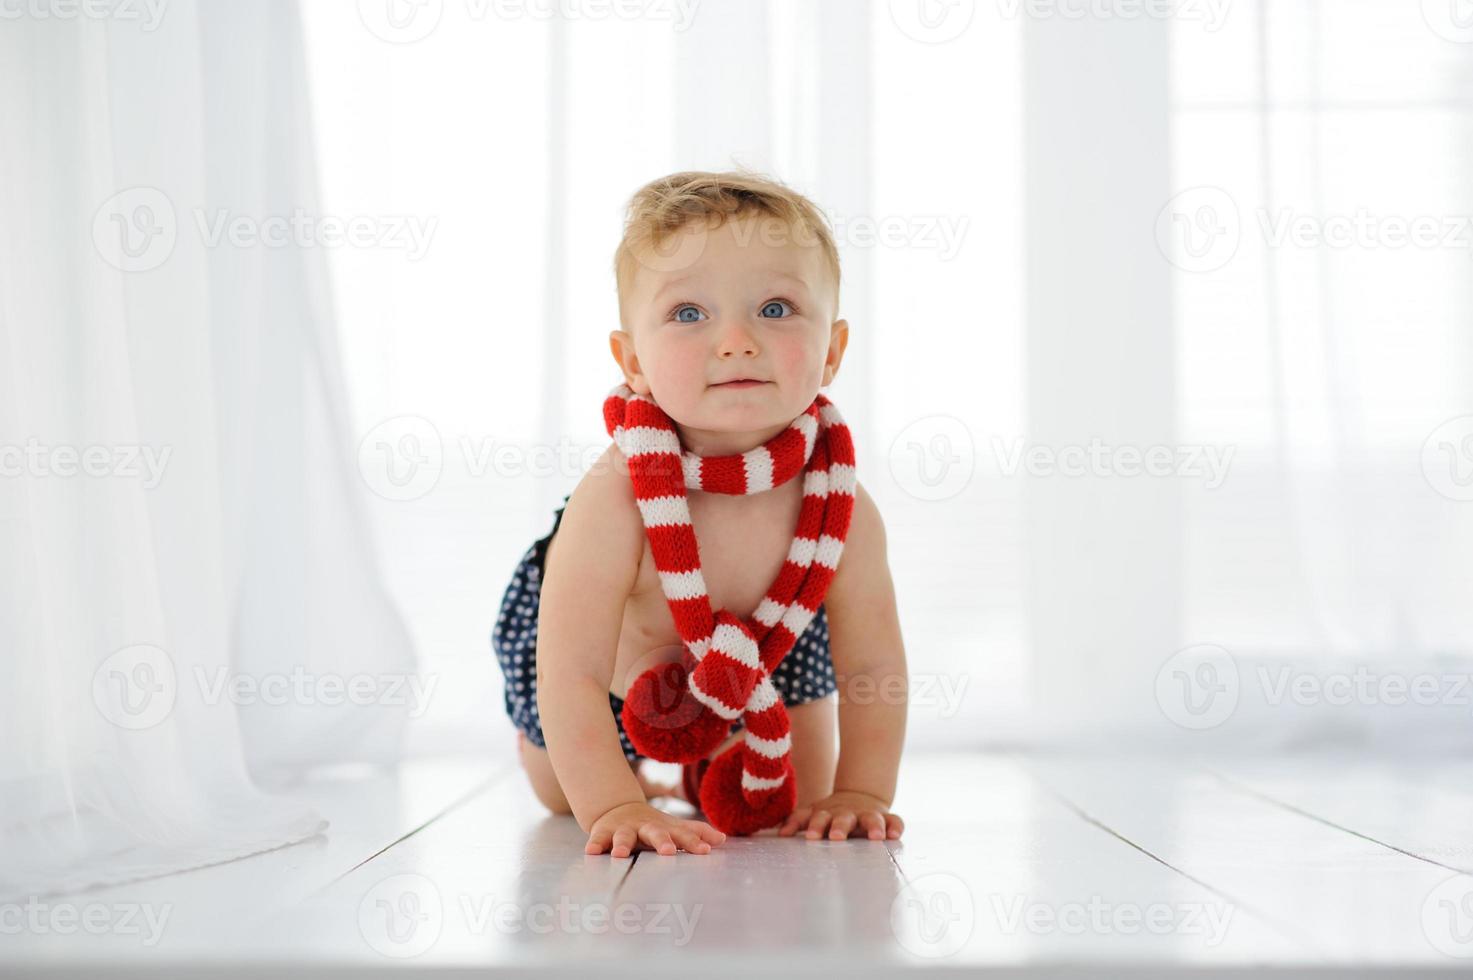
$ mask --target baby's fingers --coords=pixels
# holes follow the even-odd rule
[[[637,842],[637,837],[634,828],[626,826],[621,826],[613,833],[612,842],[611,857],[620,858],[630,856]]]
[[[703,855],[710,852],[711,847],[709,843],[701,839],[701,833],[688,825],[684,825],[675,829],[672,835],[681,847],[693,855]]]
[[[638,835],[661,855],[672,855],[676,853],[677,847],[669,832],[658,824],[650,822],[640,827]]]
[[[853,811],[841,810],[834,818],[828,835],[831,840],[846,840],[856,824],[857,817]]]
[[[692,827],[702,840],[714,846],[724,843],[727,835],[710,824],[700,821],[690,821],[688,826]]]
[[[806,806],[794,810],[780,827],[778,832],[779,836],[789,836],[806,825],[811,813],[811,807]]]
[[[612,845],[613,833],[607,829],[594,828],[585,847],[585,854],[600,855]]]
[[[816,839],[822,837],[826,831],[830,822],[831,816],[830,812],[822,808],[813,813],[809,821],[806,835],[807,839]]]
[[[893,813],[886,813],[885,818],[887,829],[887,837],[890,839],[898,839],[904,831],[904,823],[899,816]]]
[[[876,840],[883,840],[886,835],[886,830],[884,818],[878,811],[866,811],[860,815],[859,820],[861,826],[865,831],[869,839]]]

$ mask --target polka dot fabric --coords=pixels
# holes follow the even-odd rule
[[[514,726],[536,746],[545,747],[536,700],[536,666],[537,612],[547,546],[561,521],[569,495],[557,510],[552,530],[532,544],[520,560],[505,591],[491,638],[492,647],[505,678],[505,708]],[[826,612],[822,604],[802,634],[770,676],[774,687],[786,706],[794,706],[820,699],[837,690],[830,651]],[[610,692],[609,701],[626,759],[642,758],[631,743],[621,721],[623,700]],[[731,730],[741,731],[740,722]]]

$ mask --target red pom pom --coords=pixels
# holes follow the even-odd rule
[[[630,687],[622,708],[621,716],[626,733],[638,753],[658,761],[677,763],[692,763],[705,758],[721,744],[733,724],[716,714],[690,694],[687,684],[689,665],[683,661],[669,663],[650,669],[639,676]]]
[[[702,777],[700,788],[700,806],[711,825],[729,835],[744,836],[766,828],[778,826],[794,809],[796,802],[796,778],[790,761],[785,767],[786,778],[782,785],[772,790],[763,805],[754,809],[747,802],[741,787],[743,745],[739,741],[717,757]]]

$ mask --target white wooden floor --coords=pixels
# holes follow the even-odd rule
[[[654,974],[890,974],[910,968],[1069,976],[1234,972],[1256,966],[1354,976],[1473,970],[1473,764],[1384,762],[1319,756],[1276,761],[1194,764],[1169,758],[911,753],[905,760],[897,805],[909,828],[901,842],[732,839],[709,855],[590,857],[574,820],[543,815],[514,765],[447,761],[410,765],[394,779],[316,784],[304,794],[332,823],[323,838],[242,861],[143,883],[43,901],[121,923],[121,910],[134,907],[137,929],[0,931],[0,973],[57,976],[176,976],[353,975],[419,971]]]

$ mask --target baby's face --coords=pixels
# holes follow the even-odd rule
[[[834,285],[820,247],[766,216],[728,221],[714,229],[690,225],[656,251],[639,254],[640,264],[626,299],[627,329],[613,332],[610,344],[632,390],[651,395],[703,455],[740,448],[727,436],[771,438],[811,404],[819,389],[832,381],[847,341],[847,323],[835,320]],[[742,387],[722,384],[739,377],[761,383]]]

